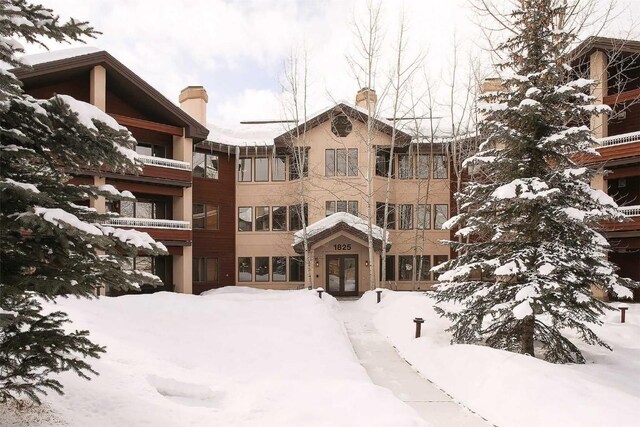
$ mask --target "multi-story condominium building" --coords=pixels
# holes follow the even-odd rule
[[[629,218],[628,222],[621,223],[603,224],[605,236],[611,245],[610,259],[619,267],[621,275],[640,281],[640,41],[620,40],[592,36],[574,50],[573,64],[579,75],[591,78],[600,83],[593,89],[593,94],[599,102],[612,107],[612,113],[600,116],[592,120],[591,127],[600,144],[596,149],[600,155],[580,158],[581,162],[599,167],[610,172],[598,176],[592,184],[595,188],[599,188],[611,196]],[[640,292],[636,291],[635,299],[640,301]]]

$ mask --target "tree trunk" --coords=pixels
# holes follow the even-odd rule
[[[524,318],[522,321],[520,328],[521,328],[520,339],[521,353],[531,355],[529,356],[535,357],[534,340],[535,316],[531,315]]]

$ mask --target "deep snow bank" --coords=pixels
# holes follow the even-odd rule
[[[615,351],[584,345],[580,345],[589,363],[583,365],[555,365],[530,357],[473,345],[449,345],[451,335],[443,331],[450,325],[448,321],[439,317],[433,310],[433,300],[421,293],[404,293],[385,290],[380,304],[376,304],[374,292],[368,292],[358,303],[371,311],[376,326],[409,362],[424,375],[465,405],[500,427],[553,426],[637,426],[640,419],[640,306],[633,304],[627,313],[627,324],[619,324],[619,313],[613,312],[606,317],[603,327],[595,327],[596,331]],[[423,317],[422,338],[415,340],[413,317]]]
[[[162,293],[93,300],[62,299],[55,308],[67,311],[74,322],[73,328],[89,328],[93,340],[108,347],[108,353],[92,365],[101,375],[88,382],[69,374],[61,378],[65,388],[65,396],[49,395],[44,400],[53,410],[57,418],[73,426],[375,426],[424,426],[423,422],[413,410],[397,399],[387,390],[374,385],[356,359],[341,323],[334,314],[335,300],[325,295],[321,301],[313,291],[260,291],[235,288],[212,292],[204,296]],[[3,417],[0,423],[16,423]],[[30,425],[51,425],[47,421]]]

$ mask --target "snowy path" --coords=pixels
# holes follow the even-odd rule
[[[401,358],[393,347],[376,329],[371,320],[371,314],[360,307],[356,301],[341,301],[341,314],[352,345],[358,358],[373,382],[378,385],[389,389],[400,399],[412,407],[433,427],[488,427],[489,423],[459,405],[432,383],[420,376],[406,361]]]

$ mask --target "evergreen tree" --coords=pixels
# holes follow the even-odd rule
[[[166,248],[143,233],[101,225],[110,217],[88,207],[88,200],[101,196],[109,200],[133,199],[133,194],[118,191],[112,186],[75,185],[69,182],[73,174],[97,171],[104,167],[116,172],[141,172],[141,164],[136,160],[135,141],[129,132],[97,108],[64,95],[45,100],[37,100],[24,93],[17,78],[6,69],[22,65],[19,56],[24,51],[16,38],[41,45],[43,37],[59,41],[79,40],[82,36],[92,36],[96,32],[85,23],[72,20],[62,24],[51,10],[20,0],[0,0],[0,401],[17,400],[22,394],[39,403],[38,394],[51,390],[62,393],[62,385],[50,375],[71,370],[86,378],[93,372],[86,358],[97,357],[105,348],[90,342],[87,331],[66,332],[67,317],[63,312],[44,313],[40,302],[60,296],[92,297],[97,287],[107,286],[126,289],[138,288],[141,283],[160,284],[158,277],[125,268],[127,258],[140,254],[152,255],[166,253]]]
[[[623,297],[631,296],[628,287],[637,285],[616,275],[616,267],[607,260],[608,242],[596,231],[599,221],[624,221],[612,198],[589,185],[596,171],[573,162],[580,153],[598,154],[592,147],[597,144],[587,125],[592,115],[608,112],[608,106],[592,105],[594,98],[587,93],[596,82],[574,77],[568,62],[568,52],[577,39],[562,23],[572,11],[569,2],[554,0],[520,0],[508,18],[513,34],[498,47],[507,59],[498,67],[503,74],[501,90],[482,96],[480,110],[485,115],[480,127],[484,139],[479,152],[464,163],[481,168],[485,178],[471,183],[457,195],[462,211],[446,223],[447,228],[458,228],[456,235],[465,237],[461,242],[449,241],[459,256],[434,270],[443,272],[436,294],[438,312],[452,320],[453,341],[459,343],[483,343],[492,347],[532,355],[539,348],[544,359],[553,363],[584,362],[582,354],[566,335],[571,329],[585,342],[609,347],[590,329],[589,324],[598,324],[608,305],[592,296],[591,287],[596,286]]]

